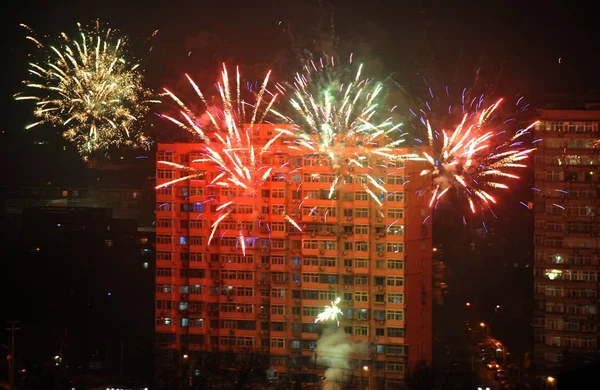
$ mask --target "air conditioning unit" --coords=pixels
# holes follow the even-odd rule
[[[265,268],[268,269],[270,269],[270,264],[265,264]]]
[[[383,257],[384,253],[383,252],[379,252],[378,255],[379,257]]]
[[[320,266],[319,269],[320,271],[324,271],[326,269],[322,266]]]
[[[296,249],[292,249],[292,253],[294,254],[298,253],[298,250]]]
[[[325,250],[321,249],[319,250],[319,254],[323,255],[324,253],[325,255]]]
[[[383,290],[383,286],[378,286],[378,290],[380,291]]]
[[[264,215],[260,214],[256,217],[259,219],[264,219]]]
[[[379,223],[383,222],[383,218],[379,217],[377,218],[377,222],[381,222]]]
[[[295,299],[294,302],[295,304],[299,304],[300,302],[300,300],[299,299]],[[297,316],[294,316],[295,320]]]
[[[347,217],[346,221],[347,220],[349,222],[353,220],[353,218],[351,217]]]
[[[347,255],[347,251],[343,251],[342,253],[343,255]]]
[[[311,237],[316,237],[316,233],[315,232],[311,232]]]
[[[295,314],[293,318],[295,319],[293,320],[299,320],[300,318],[300,316],[296,315]]]
[[[258,269],[261,268],[261,264],[256,264],[256,268]]]
[[[347,267],[346,270],[347,272],[352,273],[353,271],[351,267]]]
[[[380,235],[376,235],[375,237],[377,240],[380,239]]]

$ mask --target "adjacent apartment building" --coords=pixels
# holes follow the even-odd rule
[[[534,237],[535,262],[534,275],[534,364],[543,373],[551,374],[560,371],[564,359],[575,359],[598,352],[599,322],[598,316],[599,302],[600,218],[598,209],[600,200],[600,150],[597,143],[600,138],[600,105],[582,103],[566,107],[560,103],[554,103],[539,111],[539,123],[535,128],[536,146],[535,156],[534,215],[535,230]]]
[[[394,167],[372,160],[367,167],[341,166],[345,179],[330,196],[330,187],[336,175],[328,159],[318,154],[307,155],[290,146],[290,141],[282,137],[262,161],[273,166],[268,180],[252,197],[236,189],[211,186],[210,181],[219,173],[203,162],[193,162],[200,157],[201,143],[159,144],[157,161],[170,161],[191,166],[205,173],[192,180],[184,180],[156,191],[156,330],[157,350],[172,351],[174,357],[209,351],[232,351],[236,353],[259,353],[268,357],[271,374],[276,371],[279,383],[310,381],[306,375],[324,376],[323,360],[315,356],[316,343],[325,327],[337,326],[334,322],[314,324],[316,316],[337,297],[341,298],[340,328],[352,342],[363,342],[369,346],[360,356],[352,355],[346,380],[368,384],[369,388],[398,388],[409,369],[422,359],[431,364],[432,338],[432,248],[430,223],[423,223],[429,212],[425,194],[418,190],[430,188],[431,182],[419,175],[423,168],[420,161],[398,162]],[[366,172],[385,184],[388,194],[380,194],[382,207],[363,188]],[[222,221],[213,241],[208,243],[212,224],[218,217],[217,206],[227,202],[235,203],[235,214]],[[181,172],[158,162],[156,175],[158,184],[180,177]],[[264,144],[274,136],[274,125],[259,125],[254,134],[256,144]],[[237,239],[239,226],[250,232],[245,256]],[[285,220],[286,213],[302,227],[301,232]]]

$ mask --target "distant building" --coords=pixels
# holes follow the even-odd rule
[[[373,169],[345,167],[346,179],[329,199],[329,190],[335,175],[327,156],[305,155],[281,140],[263,160],[273,166],[270,177],[256,195],[250,197],[235,189],[212,186],[210,182],[219,173],[204,162],[194,162],[200,155],[201,145],[192,143],[158,144],[158,160],[187,164],[206,174],[156,190],[156,341],[158,350],[169,352],[169,361],[199,361],[205,352],[226,351],[241,354],[256,353],[266,356],[280,383],[298,382],[307,383],[326,372],[313,352],[322,329],[335,324],[314,324],[315,316],[339,296],[343,313],[340,325],[350,341],[368,343],[370,352],[351,356],[350,366],[344,374],[351,381],[375,388],[398,389],[407,371],[423,359],[431,365],[432,343],[432,249],[430,224],[423,224],[427,211],[427,202],[415,190],[430,186],[420,175],[422,162],[410,161],[386,167],[372,160]],[[386,183],[388,194],[381,197],[382,207],[372,200],[360,182],[367,172]],[[219,205],[230,201],[235,203],[234,217],[222,221],[210,246],[208,241]],[[179,177],[180,172],[169,166],[157,164],[157,185]],[[264,144],[272,137],[273,125],[261,125],[257,131],[255,144]],[[239,224],[252,233],[244,256],[237,240]],[[299,231],[284,219],[284,212],[300,224],[303,231]],[[346,174],[354,168],[356,179]]]
[[[3,308],[4,313],[21,320],[21,329],[18,343],[21,363],[33,370],[31,364],[41,365],[54,357],[69,370],[71,378],[90,373],[98,378],[126,373],[138,375],[143,378],[151,378],[152,328],[143,323],[152,320],[153,308],[152,288],[154,281],[153,233],[138,232],[136,220],[113,218],[111,210],[104,208],[54,207],[30,207],[23,211],[23,225],[16,240],[3,254],[7,260],[7,279],[2,286],[10,295]]]
[[[534,285],[534,364],[540,371],[553,374],[562,370],[565,356],[582,355],[597,353],[600,321],[599,316],[600,217],[598,208],[600,204],[600,151],[596,142],[600,139],[600,105],[572,98],[567,102],[551,98],[540,104],[538,124],[535,128],[536,149],[534,156],[534,248],[535,252]]]

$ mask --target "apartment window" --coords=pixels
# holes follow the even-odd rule
[[[368,302],[369,300],[369,293],[367,292],[359,291],[355,291],[354,296],[354,300],[357,302]]]
[[[172,291],[172,285],[170,284],[157,284],[156,287],[156,292],[159,293],[171,293]]]
[[[405,332],[404,328],[394,327],[387,327],[387,336],[390,337],[401,337],[399,338],[405,337]]]
[[[165,317],[157,316],[156,319],[156,325],[159,326],[170,326],[172,323],[172,319],[169,317]]]
[[[271,259],[271,264],[276,265],[284,265],[286,264],[286,260],[285,256],[272,256]]]
[[[390,208],[386,210],[386,217],[388,218],[399,219],[403,219],[404,217],[404,209],[400,208]]]
[[[354,335],[361,336],[368,336],[369,334],[369,326],[367,325],[356,325],[354,328]]]
[[[158,218],[156,221],[156,226],[159,228],[170,228],[173,226],[172,221],[171,219]]]
[[[157,169],[157,179],[172,179],[173,177],[173,170],[167,169]]]
[[[394,175],[388,175],[387,178],[387,184],[390,185],[403,185],[404,181],[404,176],[402,175],[392,174]]]
[[[387,197],[387,201],[394,202],[400,202],[404,200],[404,192],[400,191],[396,191],[398,192],[393,192],[388,194]]]
[[[173,260],[173,252],[169,251],[157,251],[156,254],[156,260],[159,261],[165,261],[163,260],[169,261]]]
[[[369,242],[367,241],[356,241],[355,244],[355,251],[360,252],[368,252],[369,248]]]
[[[156,210],[159,211],[172,211],[173,209],[173,204],[170,202],[158,202],[156,205]]]
[[[354,228],[354,233],[357,234],[361,234],[368,235],[369,233],[369,225],[355,225]]]
[[[387,293],[387,302],[389,303],[398,304],[402,304],[403,302],[403,294],[401,293]]]
[[[271,222],[269,225],[270,231],[275,232],[285,232],[285,223],[283,222]]]
[[[281,348],[279,349],[285,348],[285,339],[283,338],[271,338],[270,344],[271,348]]]
[[[387,229],[387,234],[393,236],[403,236],[404,234],[404,226],[402,225],[393,225]]]
[[[285,198],[285,190],[283,189],[275,189],[271,190],[271,197],[274,198],[281,199]]]
[[[157,267],[156,272],[157,277],[171,277],[173,273],[173,272],[172,268],[158,268]]]
[[[355,208],[355,218],[369,218],[369,208]]]
[[[366,275],[356,275],[354,278],[354,285],[368,285],[368,276]]]
[[[285,313],[285,306],[283,305],[271,305],[271,314],[276,315],[284,315]]]
[[[387,260],[387,269],[391,269],[400,270],[404,269],[404,260],[390,259],[391,260]]]
[[[381,293],[376,293],[375,296],[375,303],[381,304],[385,303],[385,294]]]
[[[404,319],[404,311],[402,310],[387,310],[386,313],[386,320],[390,320],[403,321]],[[388,335],[389,337],[389,332]]]
[[[355,258],[354,261],[354,267],[358,269],[360,268],[363,269],[368,269],[369,267],[369,259],[367,258]]]
[[[354,199],[357,201],[367,201],[369,197],[369,196],[366,191],[357,191],[353,194],[355,195]]]
[[[388,242],[386,245],[386,252],[389,253],[403,253],[404,251],[404,243],[402,242]]]
[[[402,276],[387,276],[386,279],[386,286],[395,287],[402,287],[404,282],[404,277]]]
[[[357,309],[356,312],[356,317],[354,317],[358,320],[365,321],[369,320],[369,310],[367,309]]]

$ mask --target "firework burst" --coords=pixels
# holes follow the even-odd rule
[[[263,157],[272,154],[272,148],[283,135],[294,135],[288,128],[276,128],[276,134],[264,144],[258,144],[254,133],[267,116],[277,98],[277,94],[272,94],[267,90],[270,72],[265,77],[258,91],[253,96],[254,102],[248,103],[241,97],[241,75],[236,67],[235,82],[231,82],[227,68],[223,66],[220,83],[216,84],[220,102],[218,106],[209,104],[200,89],[190,76],[186,74],[186,78],[205,107],[201,115],[197,115],[170,90],[163,90],[178,105],[181,120],[167,115],[161,116],[199,137],[203,142],[201,158],[191,163],[207,163],[216,168],[219,172],[208,184],[220,188],[234,188],[244,205],[248,203],[249,199],[258,199],[259,187],[268,181],[273,171],[273,165],[263,163]],[[219,217],[210,225],[212,229],[208,242],[212,241],[222,221],[237,214],[239,204],[230,200],[215,207]],[[165,161],[158,162],[188,172],[182,177],[160,185],[156,188],[168,186],[180,181],[191,180],[205,173],[192,167]],[[237,237],[239,246],[245,255],[246,247],[245,238],[247,231],[243,223],[239,220]],[[283,213],[284,219],[300,231],[300,226],[288,215]]]
[[[73,143],[84,158],[93,152],[115,146],[150,148],[150,141],[142,131],[143,119],[149,108],[148,104],[157,101],[151,100],[151,92],[143,87],[143,76],[137,64],[131,62],[126,56],[126,39],[117,37],[117,32],[96,22],[95,27],[85,28],[78,24],[79,33],[75,39],[71,39],[67,34],[61,32],[61,43],[45,45],[30,34],[27,39],[35,43],[38,51],[43,51],[47,58],[43,62],[31,63],[28,72],[30,79],[23,82],[28,92],[15,94],[15,100],[28,100],[36,102],[33,114],[37,121],[27,126],[27,129],[46,123],[61,127],[63,137]]]
[[[318,64],[312,61],[304,68],[304,72],[296,74],[293,83],[287,86],[277,85],[278,90],[287,96],[297,120],[287,117],[288,122],[303,124],[297,135],[297,144],[313,155],[327,158],[336,175],[330,187],[330,199],[338,185],[343,183],[345,175],[354,178],[355,173],[365,177],[353,181],[361,182],[371,198],[381,205],[381,201],[375,192],[386,192],[385,183],[373,177],[369,172],[376,165],[382,168],[399,166],[398,162],[412,156],[401,155],[397,146],[405,141],[400,130],[401,124],[394,124],[391,118],[391,109],[384,113],[381,102],[383,88],[381,84],[362,77],[362,64],[353,74],[349,69],[336,67],[333,56],[331,59],[321,59]]]
[[[444,130],[436,132],[429,121],[422,120],[426,127],[431,154],[427,152],[421,152],[431,167],[421,172],[421,176],[431,175],[433,180],[433,189],[429,204],[431,208],[452,188],[458,188],[464,193],[470,209],[474,214],[479,206],[489,208],[498,201],[492,193],[497,189],[509,189],[508,181],[520,178],[512,172],[516,169],[527,167],[523,162],[535,148],[524,148],[522,139],[536,123],[520,130],[507,139],[499,136],[507,131],[499,129],[500,126],[495,124],[495,113],[502,102],[501,98],[492,105],[480,111],[465,113],[460,122],[451,133]]]
[[[341,298],[337,297],[334,301],[331,302],[331,306],[326,306],[323,312],[318,314],[318,315],[314,322],[316,323],[326,321],[336,321],[338,328],[339,326],[339,315],[343,315],[342,311],[339,309],[338,305],[341,301]]]

